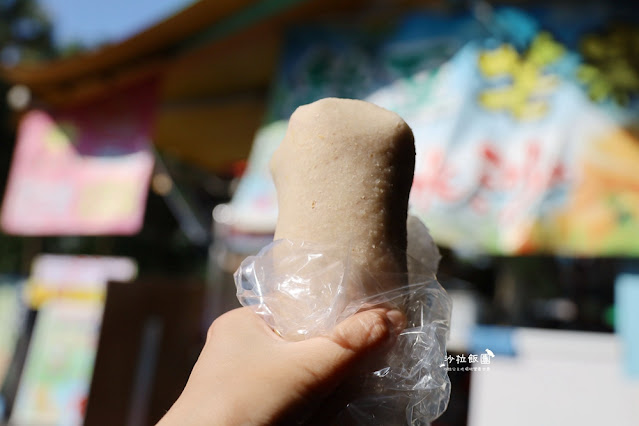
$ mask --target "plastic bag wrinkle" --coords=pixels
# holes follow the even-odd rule
[[[450,383],[447,373],[446,347],[451,307],[450,299],[436,279],[435,273],[439,259],[439,253],[424,225],[416,219],[408,219],[409,236],[407,260],[409,274],[369,274],[364,278],[382,283],[394,280],[408,284],[396,289],[353,299],[363,287],[362,274],[353,272],[348,260],[348,248],[322,246],[309,242],[282,240],[275,241],[264,248],[257,255],[246,258],[235,273],[237,296],[242,305],[249,306],[286,340],[301,340],[329,333],[339,322],[361,310],[380,305],[398,307],[407,315],[407,326],[385,358],[383,367],[362,376],[357,394],[335,420],[334,424],[385,425],[427,425],[446,410],[450,394]]]

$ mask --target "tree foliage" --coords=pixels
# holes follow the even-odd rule
[[[0,0],[0,61],[6,66],[52,58],[57,53],[52,40],[52,22],[36,0]]]

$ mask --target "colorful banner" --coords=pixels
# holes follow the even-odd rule
[[[2,210],[1,224],[4,232],[23,235],[67,235],[132,234],[138,232],[142,225],[149,181],[153,166],[153,157],[149,147],[155,104],[155,82],[148,82],[119,92],[111,93],[110,97],[62,111],[48,112],[34,109],[24,116],[19,126],[16,147]]]
[[[412,212],[423,218],[439,244],[459,249],[501,254],[552,253],[568,255],[639,255],[639,177],[639,77],[636,51],[639,25],[614,23],[610,10],[597,5],[598,9],[577,15],[555,7],[530,14],[509,7],[479,16],[410,15],[387,33],[364,34],[325,28],[296,31],[290,37],[265,124],[258,133],[245,176],[231,204],[239,228],[273,229],[277,212],[276,197],[266,164],[283,137],[289,116],[297,106],[328,96],[360,98],[398,112],[412,128],[416,139],[416,169],[410,202]]]

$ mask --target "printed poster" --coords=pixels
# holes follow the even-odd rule
[[[30,308],[38,310],[35,324],[11,417],[12,425],[50,425],[75,426],[83,423],[101,326],[107,281],[129,282],[137,276],[137,265],[132,259],[121,257],[73,256],[44,254],[37,257],[32,264],[31,274],[26,284],[25,297]]]
[[[47,302],[39,310],[11,416],[11,424],[22,425],[41,425],[80,426],[83,421],[99,334],[99,329],[103,307],[101,303],[57,300]]]

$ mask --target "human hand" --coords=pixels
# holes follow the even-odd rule
[[[298,342],[289,342],[282,339],[260,318],[248,308],[239,308],[220,316],[210,327],[205,345],[182,394],[157,426],[188,425],[251,425],[298,424],[312,420],[319,412],[324,419],[327,413],[325,405],[335,405],[336,399],[330,396],[350,378],[361,371],[363,366],[371,366],[390,348],[405,325],[405,317],[400,311],[376,308],[358,313],[338,324],[330,334]]]

